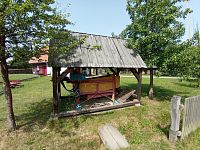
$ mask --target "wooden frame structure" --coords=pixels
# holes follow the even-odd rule
[[[60,85],[61,82],[70,71],[70,69],[65,70],[61,75],[60,73],[61,67],[74,68],[108,68],[115,75],[119,75],[120,71],[124,69],[129,69],[133,74],[138,81],[137,92],[138,100],[140,100],[142,95],[142,73],[143,69],[147,68],[145,64],[139,54],[135,51],[126,47],[126,41],[122,39],[118,38],[104,36],[91,34],[73,32],[72,35],[78,38],[83,36],[87,37],[85,42],[79,47],[73,50],[69,54],[59,56],[55,58],[54,56],[49,56],[49,64],[53,69],[53,75],[52,79],[53,83],[53,115],[56,116],[60,113],[59,108],[61,94]],[[116,90],[113,90],[112,98],[115,99]],[[99,49],[95,50],[93,47],[97,46],[98,44]],[[133,103],[128,104],[133,106]],[[121,107],[120,105],[116,107]],[[96,73],[98,72],[96,69]]]
[[[61,100],[60,101],[61,93],[61,82],[69,72],[69,71],[67,68],[61,75],[60,72],[61,67],[53,67],[53,74],[52,78],[53,86],[53,115],[54,115],[58,116],[59,112],[60,114],[59,107]],[[130,69],[130,70],[133,74],[137,80],[138,81],[137,90],[137,99],[140,100],[141,100],[142,92],[142,68],[137,69],[139,70],[135,69]],[[113,68],[109,68],[115,75],[119,75],[119,74],[122,69],[118,69],[115,72]],[[112,99],[116,99],[115,98],[116,91],[114,90],[113,90]],[[114,106],[113,109],[116,109]],[[120,108],[122,107],[118,107],[116,108]],[[126,106],[126,105],[123,106],[127,107]],[[130,104],[132,104],[131,102]]]

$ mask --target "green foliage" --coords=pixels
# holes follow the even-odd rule
[[[177,19],[186,18],[187,14],[191,12],[190,9],[182,10],[182,6],[178,4],[183,0],[128,0],[127,5],[127,10],[129,15],[132,22],[121,34],[121,36],[128,39],[128,47],[129,47],[138,51],[146,63],[150,66],[156,65],[159,67],[161,67],[166,57],[170,57],[167,55],[172,55],[172,54],[180,42],[180,38],[184,35],[185,31],[184,25]]]
[[[56,30],[51,31],[50,35],[51,35],[50,41],[49,52],[49,64],[50,66],[54,66],[58,67],[61,65],[59,64],[58,63],[60,58],[62,58],[63,54],[66,54],[73,50],[75,48],[79,46],[84,42],[86,37],[77,37],[73,36],[70,32],[64,29],[58,31],[54,31]]]
[[[10,66],[13,68],[28,68],[32,66],[27,62],[30,60],[30,59],[32,55],[30,52],[25,49],[21,48],[22,49],[16,49],[16,50],[12,52],[13,59],[10,61],[9,62]]]
[[[187,42],[183,42],[179,48],[181,48],[175,52],[172,56],[167,58],[165,61],[163,69],[164,71],[169,73],[171,75],[177,75],[187,79],[191,78],[191,77],[196,79],[198,84],[198,88],[200,85],[200,58],[200,45],[199,47],[200,41],[200,37],[198,28],[197,28],[192,38]]]
[[[33,54],[40,49],[44,47],[48,46],[49,39],[53,38],[53,33],[57,31],[64,30],[68,24],[70,24],[65,15],[63,15],[51,6],[56,2],[53,0],[21,0],[13,1],[9,0],[5,0],[0,2],[0,21],[1,19],[0,26],[0,36],[5,38],[5,47],[0,46],[4,50],[10,55],[15,57],[15,59],[18,59],[18,56],[23,56],[22,53],[26,55],[31,53]]]
[[[179,72],[181,76],[192,77],[197,78],[198,82],[198,88],[200,85],[200,55],[200,49],[199,45],[198,47],[191,46],[193,47],[191,47],[187,49],[186,49],[179,54],[177,58],[178,59],[177,64],[179,71]]]
[[[195,46],[200,46],[200,32],[198,26],[198,24],[195,30],[195,32],[191,40],[192,45]]]

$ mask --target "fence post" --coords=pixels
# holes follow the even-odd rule
[[[177,137],[179,134],[178,130],[179,132],[180,121],[180,109],[181,97],[179,96],[173,96],[171,100],[171,124],[169,132],[169,139],[171,142],[175,142],[177,141]]]

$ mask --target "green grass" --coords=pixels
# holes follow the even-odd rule
[[[123,133],[131,145],[131,149],[200,149],[200,129],[190,135],[184,142],[178,142],[175,145],[170,143],[167,138],[170,124],[170,115],[169,111],[170,105],[170,100],[173,95],[180,95],[184,98],[189,96],[200,95],[200,89],[196,88],[194,83],[185,82],[180,82],[176,79],[167,79],[155,78],[155,100],[149,101],[146,95],[148,87],[149,79],[145,77],[143,80],[142,107],[131,107],[114,111],[93,115],[68,118],[63,118],[55,121],[49,120],[52,109],[52,94],[51,77],[41,77],[33,80],[23,82],[24,86],[20,88],[13,89],[13,102],[16,119],[19,129],[16,131],[11,133],[7,133],[6,126],[6,119],[5,100],[4,95],[0,96],[0,149],[81,149],[90,150],[97,149],[105,149],[102,144],[98,134],[98,128],[105,123],[110,123],[119,129],[121,133]],[[136,89],[137,86],[135,78],[121,78],[121,85],[123,89]]]
[[[33,77],[37,75],[29,74],[10,74],[9,77],[10,80],[20,80]],[[2,78],[0,73],[0,82],[2,82]]]

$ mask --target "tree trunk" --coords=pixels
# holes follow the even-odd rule
[[[16,130],[16,126],[14,114],[13,107],[12,97],[12,93],[11,91],[9,79],[8,72],[8,68],[6,60],[5,45],[5,38],[4,36],[0,36],[0,60],[1,70],[3,82],[3,87],[4,93],[6,100],[7,119],[8,123],[8,129],[11,131]]]
[[[58,68],[54,68],[53,66],[52,70],[53,68],[53,74],[52,78],[53,84],[53,114],[54,116],[58,114],[59,112],[59,107],[58,109],[59,105],[59,100],[58,96],[59,98],[58,91],[58,83],[57,79],[58,75]]]

